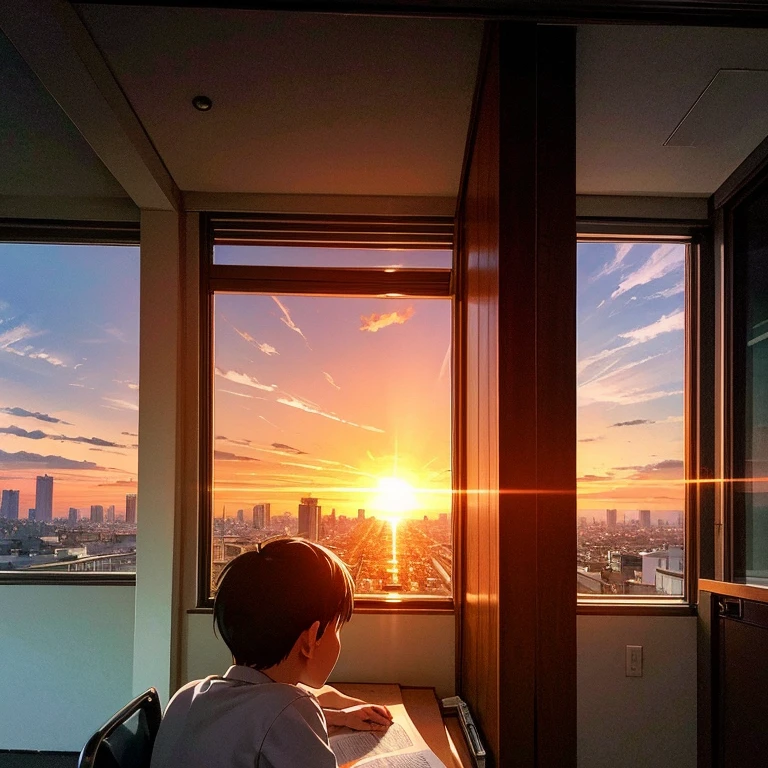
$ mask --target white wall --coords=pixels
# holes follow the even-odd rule
[[[696,768],[697,671],[696,666],[696,617],[578,616],[578,766],[584,768]],[[625,645],[643,645],[644,675],[638,678],[625,676]]]
[[[339,682],[398,682],[404,685],[434,687],[439,697],[453,695],[455,686],[454,671],[455,644],[454,615],[356,614],[343,631],[341,655],[330,681]],[[211,674],[221,674],[231,662],[226,646],[213,635],[211,614],[188,614],[186,622],[186,655],[182,674],[184,682]]]
[[[134,588],[130,586],[53,585],[49,586],[0,585],[0,643],[2,648],[0,674],[0,749],[79,751],[89,736],[115,712],[131,699],[134,619]]]

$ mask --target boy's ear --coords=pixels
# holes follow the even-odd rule
[[[313,657],[315,649],[319,641],[317,636],[319,631],[320,626],[319,621],[315,621],[309,628],[302,633],[299,639],[299,644],[300,654],[304,657],[309,659]]]

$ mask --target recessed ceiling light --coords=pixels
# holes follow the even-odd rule
[[[209,111],[213,105],[212,100],[208,97],[203,95],[199,95],[192,98],[192,103],[195,108],[200,111]]]

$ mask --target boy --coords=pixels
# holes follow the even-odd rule
[[[336,759],[328,744],[327,724],[370,730],[384,730],[392,720],[386,707],[366,704],[325,686],[316,696],[309,690],[323,687],[336,662],[340,649],[340,629],[352,617],[354,585],[346,567],[335,554],[319,545],[297,538],[278,538],[265,541],[257,550],[247,552],[228,562],[220,575],[214,605],[214,623],[233,656],[233,664],[223,677],[211,677],[187,684],[176,693],[167,707],[154,747],[150,768],[337,768]]]

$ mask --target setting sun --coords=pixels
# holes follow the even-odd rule
[[[407,515],[413,511],[417,506],[415,490],[408,482],[399,478],[391,477],[379,479],[378,486],[378,491],[374,499],[374,507],[385,514],[400,517]]]

